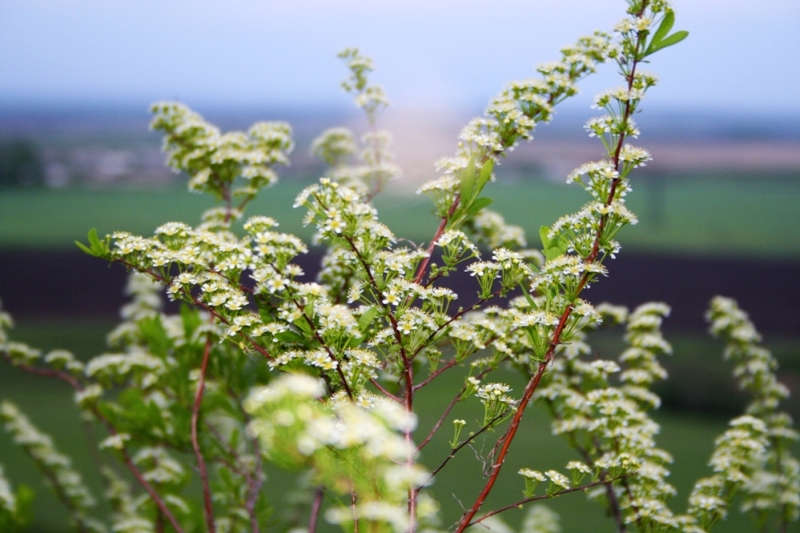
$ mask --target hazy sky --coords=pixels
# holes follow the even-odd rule
[[[536,64],[556,59],[558,48],[595,29],[608,29],[624,14],[624,0],[156,0],[3,0],[0,4],[0,107],[62,104],[125,104],[146,106],[152,100],[178,98],[191,105],[251,106],[290,105],[348,105],[337,85],[346,73],[334,54],[344,46],[357,46],[374,57],[378,68],[374,74],[397,106],[448,105],[455,107],[479,106],[511,79],[531,76]],[[777,111],[800,112],[800,0],[673,0],[677,15],[676,29],[690,30],[689,40],[654,56],[648,68],[659,73],[664,83],[647,97],[662,109],[708,106],[717,111]],[[585,99],[606,86],[619,84],[608,66],[601,77],[584,86]]]

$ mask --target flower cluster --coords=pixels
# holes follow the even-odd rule
[[[356,143],[355,136],[349,129],[341,127],[329,128],[313,141],[311,149],[312,154],[323,159],[330,167],[328,177],[349,187],[361,195],[371,197],[380,192],[388,181],[401,176],[402,171],[394,162],[394,156],[389,148],[393,141],[390,132],[376,129],[377,114],[388,106],[389,102],[382,87],[369,83],[369,74],[374,68],[372,59],[361,54],[357,48],[347,48],[337,55],[345,61],[350,73],[349,78],[342,83],[342,87],[354,96],[357,107],[364,110],[371,130],[361,137],[361,147]],[[347,159],[354,155],[358,155],[358,164],[347,164]]]
[[[621,478],[617,483],[624,489],[616,493],[612,490],[599,490],[592,495],[605,500],[610,507],[620,509],[622,522],[634,522],[644,529],[677,528],[687,518],[675,516],[665,503],[676,491],[666,480],[669,473],[667,466],[672,460],[669,454],[656,446],[655,439],[660,427],[648,416],[647,411],[659,405],[661,400],[648,389],[653,382],[667,375],[656,359],[659,354],[671,353],[671,348],[660,334],[662,319],[670,310],[662,303],[643,304],[631,313],[605,305],[600,308],[605,312],[614,311],[620,322],[626,321],[627,332],[625,338],[630,346],[619,357],[618,361],[602,360],[587,360],[591,350],[583,335],[571,346],[565,346],[561,351],[561,357],[555,359],[547,384],[539,393],[554,415],[553,432],[564,436],[583,456],[592,458],[594,468],[604,469],[594,479]],[[617,385],[610,378],[617,375]]]
[[[413,461],[417,449],[402,436],[416,427],[416,417],[392,401],[373,396],[359,401],[364,407],[337,396],[328,401],[322,401],[325,391],[323,382],[307,376],[287,374],[266,387],[253,390],[243,406],[254,417],[248,428],[259,440],[271,460],[289,468],[311,468],[316,481],[344,495],[359,494],[359,501],[352,510],[347,506],[329,511],[328,518],[337,523],[389,523],[397,533],[407,531],[409,517],[402,510],[409,491],[425,484],[430,475]]]
[[[190,176],[189,189],[198,192],[207,192],[230,203],[232,198],[240,197],[242,206],[254,198],[260,189],[278,181],[272,166],[288,164],[288,156],[294,146],[289,125],[282,122],[261,122],[254,125],[246,132],[221,133],[219,129],[207,122],[198,114],[181,104],[173,102],[158,102],[151,107],[155,115],[150,128],[165,132],[164,149],[168,155],[167,164],[176,171],[186,172]],[[241,178],[245,183],[237,188],[232,187],[237,178]]]
[[[714,523],[726,517],[728,504],[738,490],[751,479],[758,464],[763,461],[767,445],[766,425],[760,420],[752,416],[746,415],[731,421],[729,430],[716,440],[715,447],[710,463],[715,473],[712,477],[700,479],[695,485],[690,496],[688,513],[695,518],[700,528],[695,531],[708,531]]]
[[[426,193],[433,201],[437,214],[448,221],[448,226],[454,229],[472,220],[489,203],[478,198],[485,184],[492,179],[492,163],[497,163],[522,140],[531,140],[533,130],[538,122],[547,122],[552,118],[554,106],[577,93],[576,83],[595,70],[597,65],[618,54],[618,50],[607,33],[597,32],[592,36],[581,38],[574,46],[562,48],[562,60],[538,67],[541,78],[510,82],[490,103],[483,117],[474,119],[462,130],[456,156],[440,160],[436,166],[443,176],[420,187],[416,193]],[[512,227],[506,230],[505,225],[496,220],[484,220],[476,229],[494,226],[485,237],[508,246],[514,243],[524,243],[524,236]],[[474,185],[478,170],[482,175]]]
[[[743,510],[751,513],[761,529],[771,523],[786,524],[797,519],[800,509],[800,463],[791,454],[790,447],[800,436],[792,426],[792,417],[778,409],[779,402],[788,396],[788,389],[776,379],[777,362],[768,350],[759,345],[761,339],[759,334],[745,312],[730,298],[716,297],[711,302],[707,317],[711,323],[711,333],[726,340],[725,358],[735,362],[734,374],[738,379],[741,387],[749,392],[753,399],[747,409],[747,414],[755,419],[750,425],[762,425],[764,453],[757,454],[743,441],[733,441],[729,438],[720,437],[710,464],[726,479],[741,481],[745,495]],[[735,454],[747,454],[749,450],[750,462],[739,464],[728,459]],[[733,469],[749,471],[749,475],[734,475],[728,470]]]

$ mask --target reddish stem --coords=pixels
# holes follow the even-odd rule
[[[375,379],[370,379],[370,383],[374,386],[383,394],[387,397],[397,402],[402,404],[403,400],[390,392],[384,387]]]
[[[463,517],[455,533],[462,533],[470,525],[473,518],[488,496],[494,485],[507,455],[510,444],[516,433],[525,409],[537,387],[545,370],[553,358],[555,350],[560,343],[562,334],[574,307],[570,303],[564,311],[560,319],[543,362],[539,366],[538,370],[526,387],[524,394],[514,418],[506,432],[501,438],[502,446],[495,460],[490,477],[471,509]],[[604,214],[600,221],[591,252],[584,261],[588,263],[593,263],[599,253],[600,242],[607,218]],[[622,131],[618,140],[613,159],[614,166],[618,168],[619,158],[626,134]],[[589,279],[589,273],[585,272],[575,292],[577,298]],[[618,180],[614,179],[605,205],[610,205],[613,201]],[[631,71],[628,77],[628,89],[632,88],[637,61],[634,56]],[[630,102],[627,102],[623,116],[623,124],[627,124],[630,114]],[[641,5],[640,17],[647,4],[646,0]],[[639,34],[637,45],[638,51],[641,34]]]
[[[448,211],[447,216],[443,217],[434,236],[430,242],[426,251],[427,253],[426,257],[421,262],[414,280],[414,283],[421,284],[434,250],[436,243],[445,231],[448,222],[455,212],[460,202],[460,195],[458,192],[454,198],[452,205]]]
[[[421,450],[433,437],[443,423],[446,418],[455,405],[460,401],[462,395],[465,389],[463,388],[454,398],[445,410],[439,419],[429,433],[425,439],[418,445],[417,450]]]
[[[501,438],[502,446],[492,467],[492,472],[487,482],[473,506],[463,517],[455,533],[461,533],[470,525],[472,520],[491,491],[499,474],[511,443],[518,429],[523,413],[535,391],[547,365],[550,361],[546,360],[540,364],[539,368],[535,376],[527,385],[522,398],[513,419],[506,432]]]
[[[205,380],[211,349],[211,339],[208,337],[205,344],[197,391],[195,397],[192,411],[191,426],[191,437],[192,445],[197,462],[203,489],[204,499],[204,509],[207,527],[209,533],[215,533],[216,529],[215,526],[214,513],[205,460],[201,450],[198,438],[198,424],[201,404],[205,386]]]
[[[418,451],[422,449],[433,437],[438,430],[449,413],[453,408],[462,398],[462,396],[466,390],[466,384],[453,399],[427,436],[417,448]],[[479,380],[493,369],[486,369],[475,377]]]
[[[315,495],[314,500],[312,504],[310,520],[309,519],[308,533],[316,533],[316,529],[319,515],[321,510],[324,495],[322,487],[318,487],[315,491]]]
[[[611,483],[625,477],[626,476],[620,476],[611,480],[604,480],[595,482],[582,486],[558,491],[551,495],[544,495],[527,498],[512,504],[507,505],[501,508],[488,512],[469,524],[469,526],[475,525],[490,517],[505,511],[518,508],[527,503],[540,500],[553,498],[562,495],[575,492],[580,492],[596,486],[603,485],[610,486]]]

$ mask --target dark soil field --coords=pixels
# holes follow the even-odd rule
[[[672,306],[673,312],[665,325],[668,330],[703,330],[706,326],[703,316],[708,302],[715,295],[719,294],[736,298],[743,309],[747,310],[761,332],[793,336],[800,334],[800,265],[797,261],[737,259],[679,256],[637,255],[623,253],[620,257],[607,263],[610,277],[602,279],[584,293],[584,297],[596,304],[604,301],[633,307],[647,301],[663,301]],[[119,265],[111,265],[78,252],[32,250],[0,251],[0,295],[5,309],[21,320],[27,317],[70,317],[114,319],[125,298],[123,292],[126,275],[125,269]],[[451,276],[446,282],[461,295],[460,305],[469,304],[469,295],[475,293],[474,281],[465,274]],[[316,275],[322,250],[314,250],[297,260],[310,280]]]

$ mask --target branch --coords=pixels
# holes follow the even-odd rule
[[[59,379],[69,384],[73,389],[81,391],[84,389],[83,385],[74,377],[70,373],[47,368],[43,368],[20,364],[16,364],[6,352],[0,353],[0,354],[10,365],[23,371],[31,374]]]
[[[481,434],[493,427],[494,423],[501,419],[505,416],[507,411],[503,411],[502,413],[497,415],[475,433],[470,435],[465,441],[456,446],[437,468],[433,470],[426,484],[432,480],[435,475],[444,468],[449,461],[456,455],[456,453],[472,442]]]
[[[435,371],[430,373],[427,378],[418,384],[414,386],[414,390],[416,391],[422,388],[428,384],[442,373],[452,367],[458,364],[458,363],[455,359],[451,359],[441,366]]]
[[[399,397],[393,394],[380,384],[376,379],[372,378],[374,379],[370,379],[370,383],[374,386],[383,394],[389,398],[397,402],[402,404],[403,400]]]
[[[215,533],[215,529],[214,513],[205,460],[202,453],[198,439],[198,423],[200,411],[205,385],[205,381],[209,358],[211,350],[211,339],[208,337],[205,344],[201,366],[197,390],[192,410],[191,425],[191,439],[192,445],[197,462],[203,489],[204,501],[204,509],[207,527],[209,533]]]
[[[551,495],[546,495],[531,497],[486,513],[479,518],[469,523],[467,527],[475,525],[492,516],[511,509],[518,508],[527,503],[545,499],[549,499],[569,493],[584,491],[595,486],[604,485],[610,486],[614,482],[627,477],[627,475],[623,475],[609,480],[603,480],[591,483],[587,485],[576,487],[555,492]]]
[[[503,443],[501,448],[492,467],[492,472],[486,484],[470,510],[465,514],[460,523],[456,533],[463,533],[490,493],[497,479],[511,443],[516,433],[525,410],[538,385],[541,378],[552,357],[552,356],[540,364],[537,372],[527,385],[522,398],[513,419],[506,432],[498,442]]]
[[[226,325],[230,325],[230,322],[221,315],[214,309],[198,299],[188,290],[184,288],[184,293],[191,302],[196,306],[202,308],[211,314],[221,322]],[[140,268],[123,259],[115,258],[110,262],[119,262],[128,268],[148,275],[165,286],[167,282],[165,278],[156,272],[149,270]],[[247,340],[251,347],[270,360],[274,360],[267,350],[254,341],[251,337],[242,333],[238,334]]]
[[[315,495],[311,510],[311,515],[309,521],[308,529],[307,533],[316,533],[316,528],[318,520],[319,515],[321,510],[324,493],[322,487],[317,487],[315,490]]]
[[[466,384],[454,398],[445,410],[428,435],[417,448],[418,452],[431,440],[455,405],[461,400],[461,397],[466,390]],[[493,369],[488,368],[478,374],[477,379],[480,379]]]

